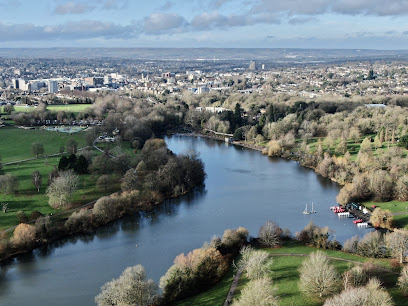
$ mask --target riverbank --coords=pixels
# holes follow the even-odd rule
[[[4,231],[0,243],[0,261],[6,260],[22,253],[29,252],[38,247],[71,235],[91,232],[96,228],[104,226],[127,215],[131,215],[136,213],[152,211],[157,206],[167,200],[179,197],[188,193],[204,183],[206,175],[202,161],[195,156],[183,155],[175,155],[168,150],[164,141],[157,139],[148,140],[142,152],[143,157],[136,168],[126,171],[122,179],[121,191],[100,198],[74,210],[60,212],[53,216],[40,217],[33,221],[34,225],[23,222],[19,224],[11,235],[12,229]],[[69,212],[70,216],[63,216]]]
[[[395,227],[408,228],[408,211],[407,213],[408,202],[404,202],[393,200],[389,202],[375,202],[366,200],[361,203],[363,207],[367,207],[371,209],[373,205],[378,207],[382,209],[390,209],[394,216],[395,221]],[[345,181],[340,181],[328,172],[328,176],[324,176],[318,171],[318,166],[314,166],[307,162],[305,158],[306,154],[297,152],[295,151],[284,151],[279,157],[283,158],[287,160],[292,160],[298,162],[302,166],[313,170],[316,174],[325,178],[329,179],[340,186],[345,186],[347,182]],[[249,143],[241,141],[231,141],[227,143],[234,145],[262,152],[262,154],[267,154],[267,147]],[[197,132],[187,133],[187,135],[196,137],[200,137],[212,139],[220,141],[226,141],[223,137],[218,136],[209,134],[205,134],[195,131]]]
[[[402,296],[400,289],[395,285],[399,274],[400,268],[392,268],[390,259],[376,259],[364,257],[339,251],[326,250],[302,245],[294,240],[284,241],[283,247],[277,248],[265,248],[261,250],[267,253],[274,258],[274,262],[271,267],[271,276],[278,296],[280,305],[316,305],[316,302],[310,300],[300,291],[298,286],[299,280],[299,269],[306,258],[312,253],[316,251],[320,251],[327,255],[331,262],[339,273],[342,273],[354,265],[366,266],[368,262],[379,278],[398,305],[406,303],[406,297]],[[231,267],[231,269],[218,284],[209,290],[200,294],[179,302],[176,306],[199,305],[208,305],[208,301],[213,301],[220,305],[227,299],[231,299],[235,301],[239,298],[242,290],[248,282],[248,278],[244,275],[238,280],[234,277],[237,271]],[[235,281],[237,288],[233,295],[229,295],[231,286]]]

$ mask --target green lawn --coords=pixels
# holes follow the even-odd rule
[[[279,297],[279,305],[287,306],[291,305],[308,306],[322,305],[324,301],[310,299],[304,296],[298,288],[299,276],[299,269],[303,261],[307,257],[297,256],[280,256],[278,255],[274,257],[273,271],[271,275]],[[232,281],[234,270],[231,268],[227,275],[223,279],[222,281],[211,289],[203,293],[185,300],[177,305],[222,305],[229,291]],[[392,296],[396,305],[403,305],[407,304],[408,300],[402,296],[400,290],[395,285],[398,277],[397,273],[391,271],[389,272],[380,272],[379,276],[384,285]],[[310,254],[318,249],[304,246],[295,241],[285,242],[283,248],[273,249],[264,249],[267,253],[276,254],[289,253]],[[389,259],[372,259],[359,256],[338,251],[321,250],[329,256],[344,259],[348,259],[360,262],[366,262],[370,261],[377,265],[390,268]],[[333,260],[331,262],[336,268],[339,273],[342,273],[355,264],[343,261]],[[240,292],[248,281],[243,275],[240,280],[237,290],[234,295],[234,299],[239,298]]]
[[[35,142],[43,143],[46,156],[47,155],[58,153],[61,146],[66,146],[68,139],[73,138],[78,142],[78,148],[86,146],[83,132],[71,134],[51,131],[47,131],[40,129],[29,130],[12,127],[4,127],[0,129],[0,155],[2,158],[2,163],[6,163],[26,159],[32,158],[34,157],[31,152],[31,144]]]
[[[16,213],[20,210],[24,211],[28,217],[34,211],[38,211],[44,214],[49,214],[59,212],[51,208],[48,203],[48,198],[45,193],[48,181],[48,174],[59,161],[58,157],[42,159],[15,164],[8,166],[4,166],[5,173],[17,176],[19,180],[19,184],[18,193],[14,195],[0,195],[0,203],[9,203],[9,209],[6,214],[0,213],[0,231],[18,224]],[[95,186],[97,178],[91,175],[80,175],[80,185],[77,191],[70,197],[70,202],[75,206],[88,203],[102,196],[110,194],[111,191],[100,192]],[[31,175],[36,169],[42,174],[42,185],[39,194],[33,185]],[[112,189],[113,191],[121,189],[119,184],[115,184]]]
[[[91,104],[70,104],[66,105],[49,105],[47,106],[47,110],[54,112],[62,111],[67,112],[78,113],[82,112],[91,106],[93,105]]]
[[[49,105],[47,106],[47,110],[54,112],[62,111],[76,113],[76,114],[82,112],[92,105],[93,104],[69,104],[67,105]],[[29,106],[31,107],[15,105],[14,108],[16,112],[32,112],[36,111],[36,107]],[[3,113],[3,107],[4,106],[0,107],[0,113]]]

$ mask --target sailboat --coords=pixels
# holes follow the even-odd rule
[[[308,211],[307,207],[307,203],[305,209],[303,212],[303,214],[312,214],[317,212],[315,211],[314,210],[313,201],[312,203],[312,207],[311,211]]]
[[[308,213],[316,213],[316,211],[314,211],[313,205],[313,201],[312,203],[312,210]]]
[[[304,212],[303,210],[303,214],[309,214],[312,213],[308,211],[307,206],[307,202],[306,205]]]

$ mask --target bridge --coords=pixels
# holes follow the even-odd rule
[[[218,136],[229,137],[233,137],[233,134],[229,134],[217,132],[209,129],[205,129],[203,130],[214,134]]]

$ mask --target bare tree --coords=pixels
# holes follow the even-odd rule
[[[59,177],[55,178],[47,189],[47,194],[49,198],[49,203],[51,207],[56,208],[64,208],[67,204],[67,200],[77,188],[79,184],[79,176],[72,171],[65,171],[59,173]]]
[[[71,138],[67,141],[66,148],[67,152],[70,154],[75,154],[77,152],[77,148],[78,144],[73,138]]]
[[[334,267],[329,263],[329,259],[327,257],[323,252],[318,251],[311,254],[302,264],[300,271],[300,284],[299,286],[302,292],[310,296],[316,296],[322,297],[331,295],[337,291],[339,287],[339,277]]]
[[[19,183],[18,179],[16,176],[8,175],[0,175],[0,193],[9,194],[14,193],[17,191]]]
[[[38,192],[39,192],[41,187],[42,181],[42,177],[39,171],[37,170],[33,172],[32,177],[32,182],[35,187],[36,187]]]
[[[44,145],[41,143],[32,143],[31,148],[32,154],[36,156],[38,158],[39,155],[44,154]]]
[[[398,258],[400,263],[402,264],[406,255],[407,255],[408,251],[408,231],[405,229],[395,229],[394,232],[390,232],[386,234],[385,238],[387,248],[391,250],[393,257],[394,257]]]
[[[102,174],[97,180],[96,185],[98,189],[103,190],[107,190],[111,189],[112,185],[112,180],[111,176],[110,176],[106,174]]]
[[[242,289],[240,298],[235,302],[232,304],[236,306],[259,305],[272,306],[278,305],[278,301],[276,295],[276,290],[273,288],[271,279],[267,277],[252,280]]]
[[[282,241],[282,230],[277,224],[272,221],[268,220],[260,229],[259,234],[259,239],[262,244],[269,247],[273,247],[281,245]]]
[[[347,289],[351,287],[358,287],[366,284],[368,278],[367,274],[361,266],[357,265],[344,273],[343,276],[343,281],[344,289]]]
[[[152,279],[146,279],[146,273],[144,268],[141,264],[136,266],[125,269],[119,278],[106,283],[101,288],[101,293],[95,297],[95,301],[99,306],[118,305],[137,305],[146,306],[154,304],[158,299],[158,286]]]
[[[249,279],[257,279],[265,277],[269,275],[272,271],[271,267],[273,263],[273,258],[270,257],[268,253],[260,250],[254,250],[249,247],[243,247],[240,252],[241,255],[241,259],[238,264],[238,269],[243,269]]]
[[[392,228],[393,221],[393,217],[390,211],[388,210],[383,210],[379,208],[376,208],[373,212],[370,218],[370,221],[375,227]]]
[[[408,175],[404,175],[398,179],[396,184],[395,187],[395,193],[398,200],[403,201],[408,201]]]
[[[356,305],[385,306],[389,306],[393,305],[392,299],[388,292],[383,288],[378,280],[374,278],[370,280],[368,284],[364,287],[350,288],[345,290],[341,293],[333,297],[326,300],[323,306],[345,306]]]
[[[404,267],[401,272],[400,276],[397,283],[398,286],[404,294],[408,294],[408,266],[404,266]]]

